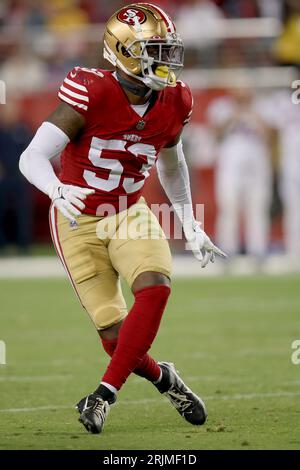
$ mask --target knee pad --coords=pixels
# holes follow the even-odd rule
[[[127,310],[123,308],[120,308],[120,306],[109,303],[107,304],[103,304],[96,306],[92,309],[89,309],[88,313],[92,320],[97,330],[103,330],[119,322],[124,319],[127,314]]]

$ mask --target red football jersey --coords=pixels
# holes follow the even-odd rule
[[[85,125],[77,137],[68,144],[61,156],[62,168],[60,178],[63,183],[96,189],[95,194],[87,198],[84,213],[95,215],[102,215],[107,212],[107,205],[111,204],[117,212],[131,206],[140,196],[142,188],[151,168],[155,163],[160,150],[172,143],[190,118],[192,110],[192,96],[190,90],[183,82],[179,82],[175,88],[168,87],[156,94],[156,100],[143,117],[139,116],[133,109],[125,93],[112,72],[99,69],[89,69],[76,67],[66,77],[59,91],[58,97],[85,116]]]

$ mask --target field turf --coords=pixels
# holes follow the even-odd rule
[[[159,394],[153,386],[139,378],[131,376],[119,395],[118,403],[112,407],[104,432],[100,435],[89,435],[78,422],[74,405],[82,396],[95,389],[108,360],[100,346],[98,338],[86,314],[81,308],[66,280],[0,280],[0,339],[7,343],[7,366],[0,365],[0,449],[276,449],[300,449],[300,367],[291,363],[291,343],[300,337],[300,278],[284,277],[178,279],[174,281],[172,296],[158,336],[152,350],[153,357],[174,362],[188,384],[205,399],[209,414],[207,425],[194,427],[186,423]]]

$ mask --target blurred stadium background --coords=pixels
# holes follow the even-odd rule
[[[7,343],[7,365],[1,368],[0,449],[83,449],[151,449],[299,448],[299,370],[290,360],[292,342],[299,337],[299,277],[286,274],[300,272],[300,105],[292,104],[292,83],[300,77],[300,1],[293,0],[154,0],[173,16],[186,43],[186,67],[182,77],[193,89],[195,100],[193,118],[184,135],[195,204],[205,203],[205,230],[231,255],[226,263],[218,262],[202,271],[178,239],[172,243],[176,275],[212,275],[231,273],[235,275],[204,279],[175,278],[171,301],[152,351],[155,357],[174,361],[189,383],[208,403],[210,416],[208,426],[192,429],[143,381],[131,376],[100,440],[88,435],[77,425],[73,405],[81,395],[94,388],[99,372],[108,359],[100,349],[95,334],[68,284],[67,279],[54,279],[65,275],[51,245],[48,224],[49,199],[29,185],[18,171],[18,158],[36,129],[58,103],[57,90],[68,71],[74,66],[103,66],[101,40],[104,23],[116,8],[131,2],[115,0],[0,0],[0,80],[6,84],[6,104],[0,104],[0,338]],[[149,203],[166,202],[166,197],[153,174],[147,183],[146,194]],[[262,272],[279,276],[259,276]]]
[[[300,4],[295,0],[156,0],[157,3],[173,15],[186,44],[186,65],[182,78],[192,87],[195,99],[193,120],[184,133],[185,147],[189,163],[195,203],[205,203],[205,228],[231,256],[226,268],[238,272],[247,271],[287,272],[299,270],[300,248],[300,216],[298,206],[300,195],[300,132],[300,110],[291,100],[292,91],[291,84],[299,76],[300,54]],[[57,91],[63,78],[73,66],[108,66],[103,62],[101,41],[104,23],[115,9],[130,2],[97,0],[2,0],[0,6],[0,78],[6,87],[6,104],[0,104],[0,254],[7,259],[1,261],[1,273],[16,267],[8,262],[7,257],[32,254],[49,254],[49,233],[47,215],[48,199],[24,181],[18,170],[18,158],[42,120],[46,118],[58,102]],[[156,179],[152,177],[146,188],[148,203],[165,201],[165,196]],[[173,242],[174,252],[183,252],[183,243]],[[219,266],[210,272],[219,272]]]

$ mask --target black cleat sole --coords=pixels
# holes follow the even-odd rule
[[[85,428],[89,433],[94,434],[99,434],[103,431],[102,430],[101,428],[100,430],[93,425],[93,424],[88,418],[84,417],[81,416],[78,420]]]

